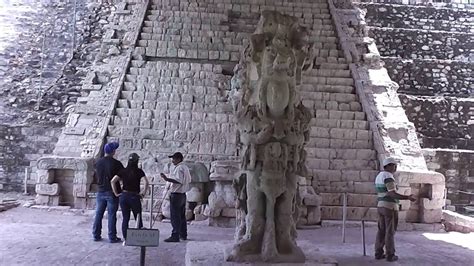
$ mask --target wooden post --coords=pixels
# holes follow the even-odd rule
[[[362,236],[363,252],[363,256],[366,256],[366,252],[365,237],[365,222],[363,219],[361,222],[361,232]]]
[[[153,225],[153,210],[154,194],[154,184],[151,184],[151,200],[149,205],[150,207],[150,227],[148,228],[152,229]]]
[[[345,243],[345,226],[347,217],[347,194],[345,191],[343,194],[343,216],[342,233],[342,243]]]

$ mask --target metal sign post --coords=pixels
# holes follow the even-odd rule
[[[159,247],[159,233],[160,233],[158,229],[149,229],[139,228],[139,222],[137,222],[137,229],[133,229],[131,228],[127,229],[127,237],[125,241],[125,246],[140,246],[140,266],[145,266],[146,247]],[[139,213],[137,221],[139,221],[142,219]]]

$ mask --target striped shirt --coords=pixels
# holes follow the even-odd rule
[[[394,210],[399,211],[398,199],[394,199],[386,195],[390,191],[396,191],[396,185],[394,177],[392,173],[385,171],[381,171],[377,176],[375,180],[375,186],[377,194],[378,199],[377,207],[383,207]]]

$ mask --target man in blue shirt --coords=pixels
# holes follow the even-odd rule
[[[115,142],[105,144],[104,149],[105,156],[100,159],[96,162],[95,167],[98,185],[98,189],[96,205],[96,212],[93,227],[93,237],[94,241],[98,241],[102,240],[101,234],[102,226],[102,219],[106,209],[108,213],[108,237],[110,243],[114,243],[121,242],[121,239],[117,237],[116,222],[116,213],[118,209],[119,200],[112,191],[111,182],[112,178],[121,170],[124,168],[121,162],[113,158],[116,150],[119,146],[119,144]],[[121,191],[119,183],[116,191]]]

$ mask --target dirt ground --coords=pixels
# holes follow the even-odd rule
[[[138,247],[125,247],[119,243],[111,244],[106,241],[96,242],[92,241],[91,229],[93,217],[90,213],[82,214],[69,211],[51,211],[20,207],[0,212],[0,265],[138,265],[140,251]],[[346,243],[341,243],[341,228],[332,226],[308,230],[299,230],[299,240],[311,241],[316,246],[320,253],[337,260],[340,265],[458,265],[474,265],[474,234],[406,232],[398,232],[396,237],[397,253],[401,259],[397,262],[391,263],[383,261],[376,261],[373,257],[373,245],[376,227],[368,227],[366,231],[367,247],[368,256],[362,256],[361,232],[359,228],[353,227],[346,230]],[[184,265],[185,259],[186,242],[174,243],[165,243],[161,241],[170,235],[171,227],[169,223],[162,223],[157,222],[154,227],[160,229],[160,246],[155,248],[147,248],[146,265]],[[198,241],[205,245],[207,241],[231,240],[235,231],[231,228],[219,228],[200,225],[189,225],[189,241]],[[101,235],[106,237],[106,219],[102,222],[105,230]],[[119,232],[121,220],[116,224]]]

